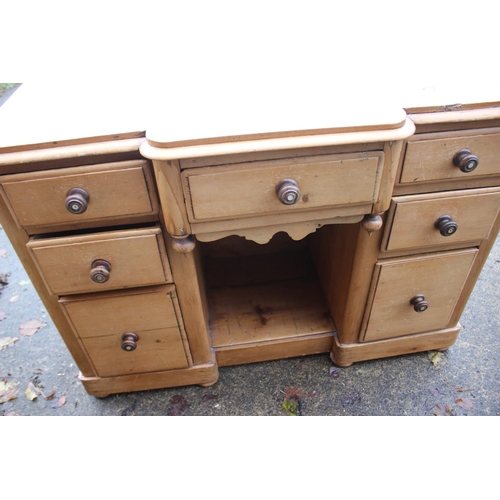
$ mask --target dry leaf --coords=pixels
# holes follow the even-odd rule
[[[36,319],[32,319],[20,325],[20,333],[24,336],[31,336],[35,334],[39,328],[43,327],[44,325],[40,320]]]
[[[433,414],[436,416],[450,416],[452,413],[452,409],[450,406],[443,404],[436,404],[432,409]]]
[[[335,366],[331,366],[329,369],[329,375],[333,378],[337,378],[339,377],[341,372],[341,368]]]
[[[10,273],[1,273],[0,276],[0,285],[7,285],[8,283],[8,275],[9,277]]]
[[[9,346],[13,344],[20,339],[16,337],[3,337],[5,338],[0,338],[0,351]]]
[[[437,368],[438,368],[445,364],[446,363],[446,359],[443,354],[442,352],[436,351],[428,351],[428,357],[433,365]]]
[[[65,396],[61,396],[58,401],[57,404],[57,408],[59,408],[63,406],[66,402],[66,398]]]
[[[202,396],[201,402],[204,403],[210,402],[215,400],[218,398],[218,394],[206,394]]]
[[[19,295],[14,295],[16,296],[11,297],[9,301],[11,303],[13,303],[17,301],[19,297]]]
[[[171,400],[169,405],[167,407],[167,415],[172,416],[181,416],[184,412],[189,406],[188,400],[181,395],[174,395]]]
[[[285,398],[290,399],[297,399],[303,396],[304,392],[300,390],[295,387],[291,386],[285,388],[284,392],[285,396]]]
[[[55,395],[55,391],[50,392],[48,395],[46,395],[41,391],[40,391],[45,400],[51,400],[53,399]]]
[[[4,403],[13,399],[17,398],[18,387],[13,384],[9,383],[4,380],[0,380],[0,403]]]
[[[32,382],[29,382],[27,387],[25,391],[25,394],[28,400],[32,401],[36,399],[40,393],[40,391],[36,388]]]
[[[456,400],[457,405],[465,410],[473,410],[474,408],[474,406],[472,402],[468,399],[464,398],[460,398]]]

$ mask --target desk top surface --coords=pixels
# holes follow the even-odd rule
[[[153,144],[170,145],[210,142],[219,137],[234,141],[243,139],[283,136],[301,133],[323,133],[338,130],[362,130],[395,129],[402,126],[406,117],[404,109],[441,110],[448,106],[495,102],[498,106],[500,99],[500,85],[493,84],[474,89],[433,86],[406,90],[399,95],[393,94],[358,93],[354,99],[341,92],[329,92],[325,86],[299,90],[297,86],[278,89],[268,88],[266,92],[241,93],[241,87],[225,88],[220,86],[186,89],[181,93],[176,89],[144,89],[140,95],[132,95],[128,87],[110,85],[92,89],[75,86],[49,86],[26,83],[22,85],[0,109],[0,148],[5,151],[14,150],[24,145],[47,145],[85,138],[116,137],[144,133]]]

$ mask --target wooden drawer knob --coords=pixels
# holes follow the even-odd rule
[[[67,192],[67,196],[65,202],[65,206],[68,211],[73,214],[82,214],[87,210],[89,201],[89,196],[87,192],[83,189],[79,188],[74,188]]]
[[[292,179],[283,179],[278,183],[276,187],[276,191],[278,198],[282,204],[289,205],[295,204],[299,200],[301,195],[300,190],[296,181]]]
[[[462,149],[456,153],[453,159],[453,164],[459,168],[462,172],[467,173],[472,172],[478,165],[479,161],[477,156],[471,153],[471,150],[467,149]]]
[[[122,341],[121,348],[125,351],[129,352],[134,351],[137,347],[137,342],[140,338],[134,333],[130,332],[122,335]]]
[[[419,313],[423,312],[427,310],[429,306],[429,304],[425,299],[424,295],[418,294],[420,295],[416,295],[410,300],[410,304],[413,305],[414,310]]]
[[[441,217],[435,222],[435,226],[439,231],[441,235],[446,237],[455,234],[458,228],[458,224],[452,220],[452,218],[448,215],[446,215]]]
[[[90,278],[95,282],[100,284],[108,281],[110,277],[111,268],[111,264],[104,260],[99,259],[92,262],[90,274]]]

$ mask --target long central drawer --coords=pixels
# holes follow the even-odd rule
[[[287,213],[295,211],[371,203],[377,199],[384,156],[382,152],[329,155],[275,160],[201,168],[187,169],[182,173],[189,217],[192,222],[257,215]],[[297,200],[289,204],[285,203],[276,189],[285,180],[292,181],[297,185],[293,189]]]

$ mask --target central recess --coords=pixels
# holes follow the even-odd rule
[[[209,243],[201,243],[206,283],[210,330],[212,337],[212,344],[215,350],[256,347],[263,344],[278,343],[285,345],[287,340],[295,341],[299,338],[307,340],[304,354],[329,351],[335,327],[314,265],[314,234],[295,242],[285,232],[276,234],[267,244],[261,245],[238,236],[232,236]],[[290,356],[302,355],[295,347],[290,352]],[[271,359],[275,357],[268,354],[262,359]],[[278,357],[285,357],[287,352],[280,352]],[[320,343],[314,336],[323,338]],[[260,359],[249,359],[254,362]]]

